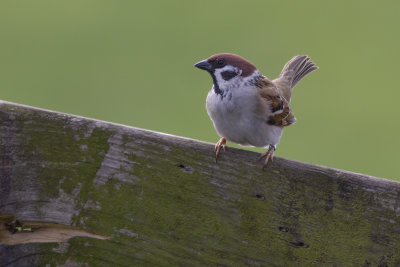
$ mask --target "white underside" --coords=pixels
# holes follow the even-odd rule
[[[213,87],[208,94],[206,102],[206,106],[208,114],[212,121],[217,132],[221,137],[225,137],[229,141],[234,142],[244,146],[265,147],[272,145],[276,146],[279,142],[284,128],[267,124],[269,114],[268,104],[266,100],[260,101],[260,96],[257,88],[252,86],[233,88],[224,92],[224,98],[214,92]]]

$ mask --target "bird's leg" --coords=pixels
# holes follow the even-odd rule
[[[267,165],[269,161],[269,160],[273,161],[274,151],[276,150],[276,146],[274,145],[269,145],[269,147],[268,151],[260,156],[259,159],[260,160],[264,158],[265,158],[264,164],[263,165],[263,169],[262,167],[263,171]]]
[[[223,137],[216,143],[215,148],[215,160],[217,164],[217,162],[218,156],[221,149],[222,147],[225,152],[226,144],[226,139]]]

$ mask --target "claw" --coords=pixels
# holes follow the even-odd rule
[[[226,149],[226,139],[223,137],[216,143],[215,148],[215,162],[217,163],[218,156],[220,152],[220,151],[222,147],[225,153]]]
[[[262,168],[264,171],[269,161],[273,161],[274,153],[275,149],[276,151],[276,146],[274,145],[270,145],[268,151],[260,156],[259,159],[260,160],[264,158],[265,158],[264,165],[263,163],[263,168]]]

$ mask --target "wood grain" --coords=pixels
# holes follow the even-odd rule
[[[10,213],[16,220],[69,226],[102,236],[109,236],[108,241],[81,235],[61,242],[38,243],[34,242],[11,245],[0,243],[0,266],[87,266],[322,266],[400,266],[400,184],[394,181],[278,158],[262,172],[257,153],[231,148],[221,154],[217,165],[214,161],[213,144],[121,125],[4,102],[0,102],[0,217]]]

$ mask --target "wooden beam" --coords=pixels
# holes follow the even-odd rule
[[[231,148],[222,154],[217,165],[214,161],[213,144],[146,130],[0,101],[0,266],[86,265],[95,266],[250,266],[378,266],[400,266],[400,184],[394,181],[278,158],[262,172],[257,153]],[[68,229],[75,233],[63,238],[57,238]]]

